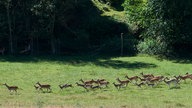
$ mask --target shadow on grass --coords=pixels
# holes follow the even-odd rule
[[[63,64],[67,64],[77,66],[84,66],[88,64],[95,64],[93,65],[109,68],[121,69],[119,68],[132,69],[149,68],[154,68],[158,66],[156,65],[151,63],[147,63],[136,61],[134,62],[128,61],[112,60],[111,57],[93,56],[16,56],[1,56],[0,59],[1,62],[16,62],[27,63],[48,62],[54,62]]]
[[[188,57],[190,58],[181,58],[171,59],[174,63],[187,64],[191,64],[192,62],[192,57]]]
[[[191,64],[192,62],[192,54],[187,54],[185,55],[175,55],[167,57],[159,57],[156,59],[161,60],[165,60],[163,59],[171,61],[174,63],[187,64]]]
[[[152,56],[154,57],[158,60],[161,61],[166,60],[174,62],[172,63],[186,64],[191,64],[192,62],[192,53],[191,55],[181,56],[176,55],[165,57],[166,56],[161,57],[163,56]]]

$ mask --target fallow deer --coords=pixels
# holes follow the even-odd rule
[[[147,80],[148,79],[144,78],[139,77],[140,81],[142,81],[142,82]]]
[[[37,91],[39,88],[39,86],[38,85],[34,85],[34,87]]]
[[[63,90],[64,88],[73,87],[72,84],[62,84],[64,85],[59,85],[60,89]]]
[[[133,80],[137,82],[139,78],[140,77],[136,76],[128,77],[127,75],[124,77],[131,81],[133,81]]]
[[[2,84],[5,85],[10,92],[13,91],[17,92],[18,88],[19,90],[18,86],[9,86],[5,83],[6,84]]]
[[[147,81],[151,83],[156,83],[160,81],[160,79],[158,78],[153,78]]]
[[[92,79],[94,83],[99,85],[101,81],[102,82],[108,82],[104,79],[100,79],[94,80]]]
[[[92,90],[97,89],[101,89],[101,86],[99,85],[94,85],[96,86],[91,86],[91,89],[94,89]]]
[[[51,85],[47,84],[45,84],[43,85],[38,82],[35,84],[39,85],[39,89],[44,90],[42,89],[47,89],[48,92],[48,90],[51,91]]]
[[[192,79],[192,77],[188,75],[184,75],[184,76],[179,75],[178,78],[180,78],[180,80],[184,80],[186,83],[186,79]]]
[[[80,84],[77,82],[76,81],[77,86],[78,86],[82,87],[88,91],[89,91],[88,88],[92,88],[93,85],[91,84]]]
[[[168,79],[166,77],[163,81],[169,86],[169,89],[172,82],[173,84],[174,82],[175,88],[179,82],[179,80],[175,79],[171,79],[166,81],[165,79]]]
[[[135,83],[135,85],[141,88],[142,85],[145,85],[145,82],[140,82],[139,84]]]
[[[108,87],[109,83],[108,81],[99,81],[99,85],[102,86]]]
[[[153,74],[144,74],[142,73],[144,72],[140,73],[141,74],[143,78],[151,77],[155,77],[154,76]]]
[[[85,81],[82,79],[78,80],[85,84],[93,84],[94,82],[94,80],[93,79],[89,81]]]
[[[152,83],[146,82],[147,85],[151,87],[154,87],[155,85],[155,83]]]
[[[120,80],[118,77],[116,80],[123,85],[127,86],[130,81],[128,80]]]
[[[123,84],[121,83],[117,84],[116,85],[114,81],[113,84],[118,90],[123,87]]]

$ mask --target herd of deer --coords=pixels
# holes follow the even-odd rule
[[[171,84],[174,84],[174,87],[178,87],[177,86],[181,80],[182,80],[186,81],[184,80],[188,79],[192,80],[192,74],[187,73],[184,75],[175,76],[172,78],[170,78],[162,76],[155,76],[152,74],[143,74],[143,72],[139,74],[141,74],[141,77],[137,76],[134,76],[130,77],[126,75],[126,77],[125,75],[126,80],[121,80],[118,78],[116,79],[118,83],[113,82],[114,87],[115,87],[119,90],[120,88],[124,88],[128,86],[129,83],[132,83],[137,86],[141,88],[141,87],[145,85],[153,87],[157,85],[159,83],[164,81],[169,87],[170,89]],[[94,80],[94,79],[86,81],[83,80],[83,79],[79,79],[80,83],[76,82],[76,85],[80,87],[82,87],[87,91],[97,89],[107,88],[110,83],[104,79],[100,79]],[[47,92],[51,92],[51,85],[47,84],[40,84],[38,81],[34,86],[36,90],[46,90]],[[12,91],[17,92],[18,89],[22,89],[17,86],[10,86],[5,83],[1,85],[5,85],[10,92]],[[72,84],[63,84],[58,86],[62,91],[64,88],[73,87]]]

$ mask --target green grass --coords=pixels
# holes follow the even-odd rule
[[[169,60],[159,59],[152,57],[147,56],[125,57],[101,57],[81,56],[53,57],[49,56],[43,57],[20,57],[6,56],[6,57],[0,56],[0,84],[6,83],[10,85],[17,85],[24,90],[18,90],[18,94],[11,93],[7,90],[5,86],[1,85],[0,88],[0,107],[5,107],[24,108],[28,107],[33,108],[39,108],[43,107],[50,108],[56,107],[54,108],[91,108],[89,107],[98,108],[166,108],[190,108],[192,105],[192,97],[191,93],[192,87],[192,81],[181,82],[179,89],[169,89],[168,86],[163,83],[154,88],[146,87],[139,88],[131,84],[126,88],[124,88],[118,91],[111,83],[109,86],[109,88],[87,92],[82,88],[76,86],[74,82],[78,82],[81,78],[85,80],[103,78],[107,79],[110,83],[115,82],[117,77],[121,79],[125,79],[124,76],[127,75],[131,76],[136,75],[140,75],[140,72],[148,73],[152,73],[156,75],[164,75],[170,77],[174,75],[184,74],[187,72],[191,73],[192,65],[190,60]],[[33,85],[38,81],[42,83],[49,83],[52,87],[53,93],[44,93],[36,91]],[[70,83],[74,85],[74,88],[68,88],[61,91],[58,86],[58,85],[63,83]]]

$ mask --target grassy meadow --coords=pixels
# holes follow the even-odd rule
[[[42,57],[21,56],[17,57],[9,56],[0,56],[0,107],[5,108],[190,108],[192,105],[192,81],[188,79],[185,83],[183,80],[180,84],[180,88],[169,89],[167,85],[163,82],[153,88],[146,86],[139,88],[133,84],[129,84],[127,88],[123,88],[118,90],[114,87],[112,83],[115,82],[118,77],[123,80],[127,78],[123,77],[126,75],[131,76],[138,75],[142,72],[146,74],[151,73],[155,75],[162,75],[166,76],[171,77],[175,75],[182,75],[187,72],[192,73],[192,64],[191,60],[181,60],[172,60],[160,59],[153,57],[146,56],[124,57],[104,57],[82,56],[74,56],[54,57],[50,56]],[[76,86],[75,82],[81,82],[78,80],[82,78],[83,80],[98,79],[103,78],[110,82],[110,84],[108,88],[86,92],[83,88]],[[44,93],[40,91],[36,91],[33,85],[38,82],[45,84],[50,84],[52,89],[52,93]],[[4,85],[1,84],[6,83],[9,85],[16,85],[22,89],[21,91],[19,88],[18,93],[10,93]],[[69,88],[62,90],[57,86],[60,84],[64,84],[65,83],[73,84],[74,88]]]

